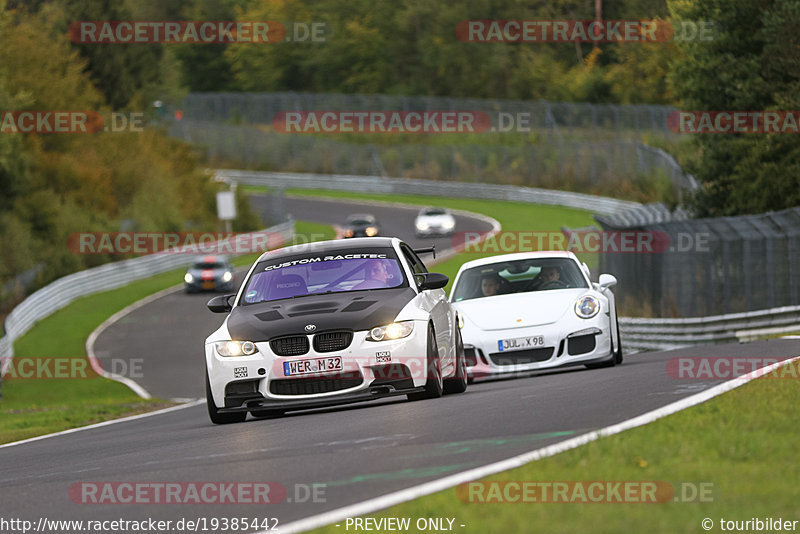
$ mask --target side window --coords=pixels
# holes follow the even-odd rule
[[[405,257],[409,263],[411,267],[414,274],[420,274],[428,272],[426,268],[422,262],[418,257],[409,247],[405,246],[401,246],[401,249]]]

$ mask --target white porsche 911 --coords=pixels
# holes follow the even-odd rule
[[[443,290],[449,278],[441,273],[429,273],[417,254],[433,249],[413,249],[397,238],[372,237],[304,244],[264,253],[250,269],[237,295],[217,296],[207,304],[212,312],[229,313],[222,326],[207,338],[205,344],[207,406],[211,421],[218,424],[245,421],[248,411],[258,418],[281,414],[286,411],[370,400],[404,394],[412,400],[440,397],[443,393],[462,393],[467,387],[467,373],[458,319]]]
[[[544,252],[540,251],[495,256],[466,262],[458,271],[450,298],[452,304],[458,311],[470,379],[505,373],[518,373],[571,365],[585,365],[590,368],[615,366],[623,361],[614,296],[610,288],[618,282],[612,275],[602,274],[594,285],[589,278],[589,269],[570,252]]]

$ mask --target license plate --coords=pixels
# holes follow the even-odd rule
[[[207,281],[202,283],[202,287],[205,289],[213,289],[214,287],[214,282],[212,281]]]
[[[544,338],[541,334],[537,336],[532,336],[509,339],[498,340],[498,351],[518,350],[543,347],[544,345]]]
[[[307,374],[342,370],[342,361],[341,357],[330,357],[326,358],[288,361],[283,362],[284,376],[293,376]]]

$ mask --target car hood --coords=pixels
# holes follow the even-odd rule
[[[393,322],[397,315],[417,294],[409,287],[365,291],[353,291],[279,300],[255,304],[238,306],[232,310],[227,321],[227,327],[232,339],[240,340],[263,341],[279,336],[311,333],[305,330],[306,325],[312,324],[316,326],[313,333],[317,333],[329,330],[368,330],[374,327]]]
[[[553,324],[560,320],[565,314],[573,312],[574,303],[580,296],[590,291],[585,288],[550,290],[479,298],[453,303],[454,307],[470,322],[482,330],[499,330]]]

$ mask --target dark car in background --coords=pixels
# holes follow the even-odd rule
[[[213,255],[215,256],[204,256],[197,259],[188,269],[184,277],[184,286],[186,293],[198,291],[232,291],[234,288],[233,275],[235,270],[229,260],[224,256]]]
[[[370,214],[353,214],[348,216],[343,227],[343,235],[345,238],[360,237],[374,237],[380,235],[380,227],[375,217]]]

